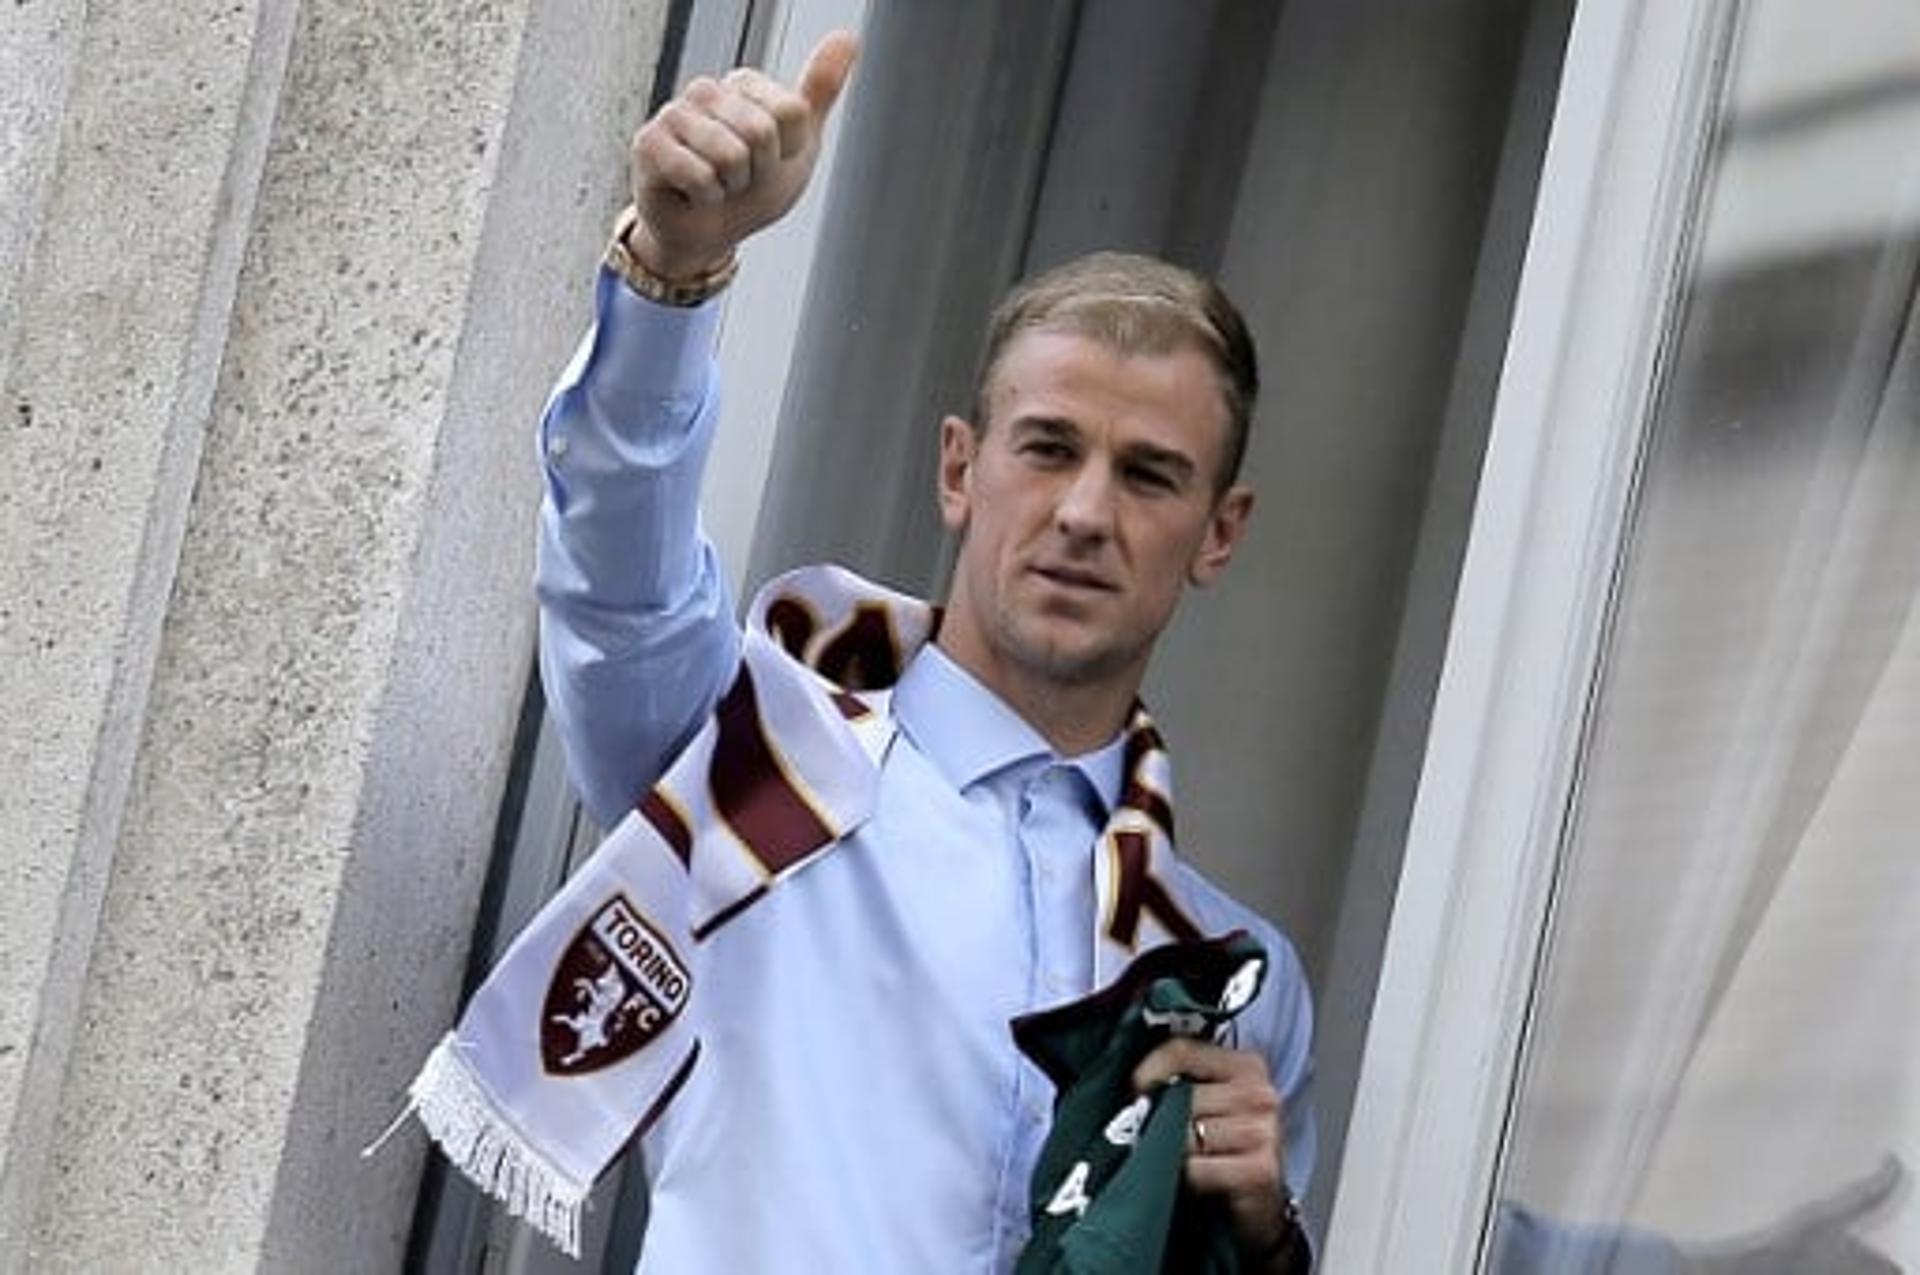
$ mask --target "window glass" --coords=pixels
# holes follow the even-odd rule
[[[1920,1164],[1920,505],[1920,8],[1909,0],[1767,1],[1745,5],[1616,596],[1503,1154],[1488,1267],[1495,1270],[1667,1271],[1676,1255],[1744,1271],[1920,1269],[1920,1203],[1909,1177]]]

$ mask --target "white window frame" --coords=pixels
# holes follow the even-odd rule
[[[1337,1273],[1476,1270],[1561,845],[1647,431],[1673,317],[1738,8],[1737,0],[1586,0],[1576,9],[1421,778],[1327,1244],[1327,1270]]]

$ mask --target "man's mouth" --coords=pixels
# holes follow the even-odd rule
[[[1031,568],[1033,573],[1058,586],[1068,589],[1101,592],[1117,592],[1117,586],[1105,576],[1099,573],[1075,567],[1056,565],[1038,565]]]

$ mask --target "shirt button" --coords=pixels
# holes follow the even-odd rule
[[[549,459],[557,462],[561,460],[567,455],[568,449],[567,438],[563,435],[556,435],[550,438],[547,447],[547,455]]]

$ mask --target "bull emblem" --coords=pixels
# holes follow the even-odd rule
[[[587,1057],[590,1052],[610,1044],[613,1037],[613,1023],[629,997],[628,988],[617,966],[610,964],[597,979],[575,978],[574,983],[581,1007],[575,1013],[551,1015],[552,1021],[565,1025],[575,1033],[575,1048],[560,1061],[562,1067],[571,1068]]]

